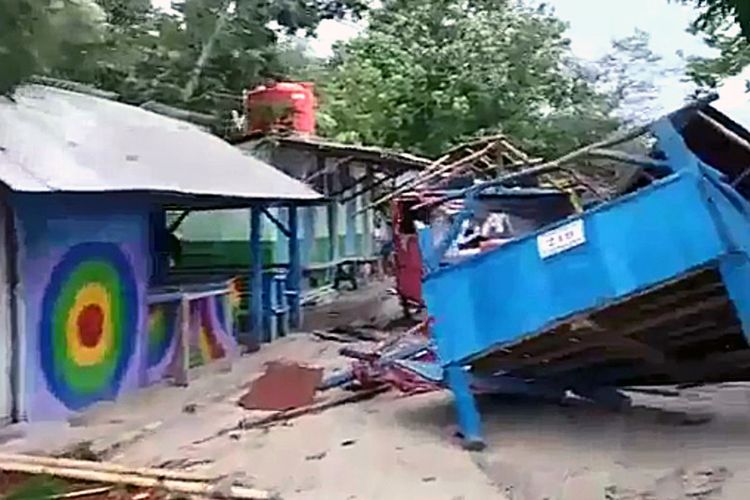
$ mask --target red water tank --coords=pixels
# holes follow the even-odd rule
[[[248,92],[246,99],[247,121],[248,132],[266,132],[275,128],[281,128],[290,129],[301,134],[313,134],[315,130],[315,107],[314,84],[310,82],[279,82],[268,86],[262,85]]]

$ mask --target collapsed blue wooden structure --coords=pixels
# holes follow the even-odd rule
[[[454,394],[460,428],[468,446],[482,446],[480,419],[473,394],[482,387],[499,392],[519,392],[554,398],[562,397],[568,390],[589,398],[612,396],[611,403],[619,400],[618,386],[737,380],[750,376],[750,350],[747,339],[750,330],[750,206],[747,173],[750,168],[750,134],[707,105],[699,104],[678,111],[654,123],[649,129],[656,139],[654,162],[665,166],[663,175],[637,190],[598,205],[487,252],[453,263],[436,266],[449,241],[430,250],[433,266],[424,279],[424,293],[445,381]],[[491,184],[470,190],[463,219],[471,216],[471,198]],[[448,240],[457,235],[458,219]]]

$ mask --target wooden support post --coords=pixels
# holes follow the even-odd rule
[[[173,378],[175,385],[182,387],[189,385],[190,342],[190,303],[187,296],[183,295],[180,300],[179,313],[179,342],[177,356],[174,362],[174,367]]]
[[[369,257],[373,255],[375,246],[374,241],[374,237],[372,215],[372,211],[366,211],[363,215],[363,255]],[[366,176],[365,187],[371,188],[375,182],[372,166],[368,164],[366,168]],[[372,191],[368,191],[361,194],[362,201],[361,206],[363,207],[369,204],[372,199],[373,193]]]
[[[289,266],[287,278],[287,289],[289,301],[290,314],[289,321],[291,328],[298,328],[301,324],[301,291],[302,269],[299,240],[299,225],[298,208],[293,205],[288,208],[288,227],[290,235],[288,239],[289,248],[288,252],[289,258]]]
[[[298,219],[302,219],[302,229],[298,228],[298,238],[302,239],[303,243],[300,250],[302,268],[305,269],[313,260],[314,250],[316,246],[316,220],[319,215],[317,206],[311,207],[298,208]]]
[[[357,210],[356,203],[356,199],[347,201],[345,205],[346,221],[345,250],[345,256],[348,257],[356,256],[357,252],[356,250],[357,228],[356,219],[357,221],[356,210]]]
[[[335,201],[330,201],[327,206],[327,219],[329,235],[329,243],[328,262],[331,267],[338,260],[339,250],[338,219],[338,203]],[[335,273],[332,267],[329,270],[330,275],[328,280],[332,280]]]
[[[168,231],[166,225],[166,214],[164,210],[156,209],[151,212],[149,219],[149,231],[152,260],[151,261],[152,266],[150,276],[151,283],[161,284],[165,281],[170,266],[169,259],[169,248]]]
[[[259,345],[263,337],[263,301],[262,292],[263,288],[262,277],[263,263],[261,245],[262,221],[262,206],[255,206],[251,208],[250,232],[250,251],[251,267],[249,279],[249,287],[251,291],[250,306],[250,338],[242,340],[247,341],[248,345]]]

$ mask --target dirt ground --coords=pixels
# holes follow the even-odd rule
[[[456,429],[450,395],[446,391],[405,398],[392,391],[370,400],[341,406],[268,428],[230,431],[242,419],[266,413],[245,411],[235,403],[250,381],[262,373],[265,361],[285,359],[318,365],[330,370],[348,365],[337,353],[341,344],[320,340],[310,334],[296,334],[264,347],[261,351],[238,360],[229,372],[214,366],[195,374],[188,388],[154,387],[91,410],[65,424],[18,425],[0,433],[5,442],[0,450],[54,453],[86,440],[108,460],[131,465],[166,466],[226,475],[249,486],[273,490],[285,499],[364,500],[388,499],[463,500],[505,499],[510,500],[745,500],[750,481],[750,384],[730,384],[679,389],[665,387],[660,395],[633,392],[635,407],[629,412],[615,413],[582,403],[559,405],[516,399],[490,398],[481,400],[488,450],[470,453],[461,449],[454,435]],[[398,302],[381,288],[363,295],[371,308],[373,299],[392,316],[398,314]],[[357,300],[351,298],[344,308],[356,309]],[[352,314],[346,321],[367,316]]]

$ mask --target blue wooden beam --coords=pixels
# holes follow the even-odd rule
[[[263,300],[262,293],[263,289],[262,278],[262,273],[263,265],[261,244],[262,224],[262,214],[265,208],[261,206],[256,206],[251,208],[250,227],[250,252],[251,266],[249,280],[249,287],[251,291],[250,310],[250,332],[249,345],[259,345],[263,335]]]
[[[462,366],[456,365],[449,365],[445,367],[446,381],[454,396],[454,404],[457,411],[460,431],[463,437],[463,447],[469,450],[481,450],[485,446],[481,431],[481,418],[473,395],[469,383],[469,376],[464,370]]]
[[[261,210],[263,214],[271,220],[278,229],[284,236],[289,237],[291,233],[291,229],[285,227],[283,223],[279,220],[264,206]]]
[[[287,294],[289,298],[290,316],[289,320],[291,328],[299,328],[301,324],[301,293],[302,267],[299,240],[299,222],[298,209],[295,205],[288,208],[288,222],[290,235],[288,240],[289,248],[289,266],[287,278]]]

